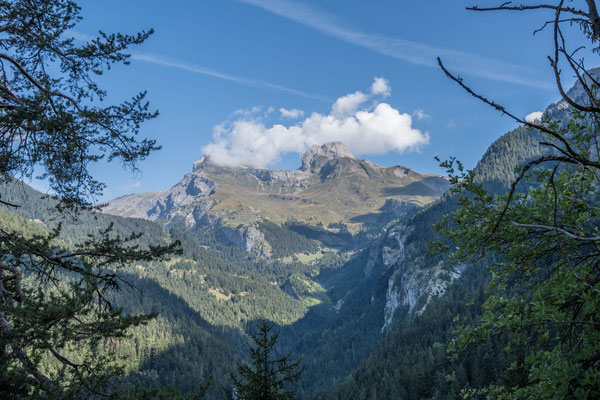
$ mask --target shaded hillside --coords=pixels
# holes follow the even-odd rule
[[[420,399],[424,398],[455,399],[463,387],[479,387],[501,382],[498,373],[506,367],[502,351],[505,344],[501,338],[460,356],[457,361],[449,361],[446,349],[452,337],[453,319],[459,314],[469,322],[478,320],[482,312],[481,307],[489,278],[485,268],[492,261],[488,259],[474,265],[454,265],[442,256],[426,256],[428,242],[438,236],[433,227],[442,216],[453,212],[457,206],[452,195],[446,193],[440,200],[417,212],[413,218],[388,229],[388,238],[398,232],[407,232],[401,241],[392,241],[392,246],[380,245],[378,252],[383,257],[399,247],[403,255],[389,267],[393,271],[387,285],[386,324],[390,332],[369,358],[336,390],[330,393],[332,399],[346,399],[350,394],[357,399]],[[520,126],[492,143],[474,170],[476,177],[491,193],[498,194],[505,192],[516,177],[515,168],[535,158],[550,152],[547,146],[540,145],[541,134]],[[566,118],[565,108],[552,105],[547,110],[548,115],[558,118]],[[440,272],[446,275],[442,285],[433,277]],[[425,285],[423,278],[429,279],[430,285]]]
[[[159,313],[158,317],[147,325],[133,329],[131,340],[105,343],[122,356],[128,373],[124,380],[125,384],[170,384],[186,390],[214,375],[216,384],[228,384],[228,372],[235,368],[235,362],[246,357],[246,332],[254,327],[255,322],[262,319],[274,321],[281,330],[279,352],[291,351],[304,359],[307,371],[298,388],[299,392],[318,392],[321,387],[339,382],[367,356],[381,338],[378,326],[382,308],[380,303],[372,303],[371,292],[382,291],[363,279],[362,265],[364,253],[351,254],[332,251],[322,251],[323,243],[266,221],[265,234],[280,241],[282,246],[273,249],[281,253],[282,261],[265,261],[250,255],[238,247],[223,243],[210,226],[200,226],[186,234],[173,226],[167,231],[152,221],[85,211],[76,217],[59,213],[54,207],[55,202],[21,183],[14,182],[0,188],[1,199],[22,205],[18,208],[0,212],[0,225],[26,232],[45,232],[63,223],[63,232],[56,242],[57,246],[69,247],[113,223],[115,235],[126,236],[133,232],[143,232],[140,246],[181,240],[183,253],[163,263],[139,263],[122,270],[122,277],[134,287],[114,294],[113,303],[132,313]],[[213,385],[211,398],[220,398],[219,385]],[[335,225],[331,229],[345,235],[343,226]],[[342,311],[339,307],[340,296],[344,296],[346,305]],[[300,250],[315,251],[304,257]]]

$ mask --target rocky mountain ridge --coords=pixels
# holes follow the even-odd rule
[[[247,167],[222,167],[205,157],[194,163],[193,170],[178,183],[168,190],[122,196],[109,202],[102,210],[106,213],[128,217],[142,218],[166,224],[181,220],[189,228],[201,225],[210,225],[216,228],[224,239],[255,254],[268,257],[271,253],[259,227],[261,221],[267,221],[282,224],[291,219],[326,229],[331,225],[343,224],[352,232],[378,228],[388,221],[414,208],[422,206],[438,198],[449,187],[446,177],[429,174],[420,174],[402,166],[383,167],[369,161],[356,158],[347,146],[340,142],[331,142],[321,146],[313,145],[301,156],[302,166],[296,170],[283,170]]]

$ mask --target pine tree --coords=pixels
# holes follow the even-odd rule
[[[0,5],[0,177],[0,184],[15,183],[15,177],[31,177],[39,171],[51,188],[54,207],[76,218],[103,192],[104,184],[94,179],[89,172],[89,164],[103,159],[119,161],[131,168],[158,147],[154,141],[136,138],[142,123],[158,114],[150,109],[143,92],[120,104],[98,105],[107,95],[93,80],[116,63],[128,63],[127,47],[145,42],[152,30],[132,35],[99,33],[98,37],[81,44],[69,35],[80,18],[78,4],[69,0],[1,0]],[[111,378],[122,371],[111,353],[99,351],[105,343],[124,337],[130,327],[146,323],[152,315],[126,315],[109,300],[111,291],[118,290],[123,282],[117,272],[127,264],[160,259],[176,250],[177,243],[140,247],[136,233],[121,237],[113,232],[112,225],[101,227],[95,235],[83,236],[79,243],[66,244],[61,239],[61,224],[45,232],[27,231],[25,226],[9,228],[0,221],[0,398],[69,398],[107,396]],[[22,205],[0,199],[0,207],[17,208]]]
[[[271,333],[273,325],[265,322],[257,325],[258,332],[250,334],[255,347],[249,346],[251,365],[238,364],[238,368],[241,379],[231,374],[231,379],[233,386],[233,391],[225,391],[228,399],[251,400],[292,400],[296,398],[292,392],[286,389],[286,384],[298,380],[304,368],[300,366],[300,361],[290,362],[290,353],[280,358],[273,358],[272,354],[278,337],[279,332]]]

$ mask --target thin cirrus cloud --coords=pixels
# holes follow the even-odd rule
[[[229,81],[244,85],[269,89],[327,102],[329,101],[326,97],[298,90],[266,81],[242,77],[225,73],[203,66],[192,64],[184,61],[162,56],[137,52],[131,55],[132,59],[168,67],[170,67],[185,71],[212,77]]]
[[[243,3],[254,6],[304,25],[338,39],[390,57],[403,60],[415,64],[430,67],[437,67],[436,57],[441,57],[448,66],[459,72],[487,79],[511,83],[543,89],[554,89],[550,82],[535,79],[535,71],[513,64],[480,56],[470,53],[456,50],[439,48],[418,42],[366,33],[349,29],[341,25],[333,18],[307,5],[287,0],[238,0]]]
[[[202,149],[203,154],[218,165],[264,167],[279,161],[285,153],[302,153],[311,145],[316,144],[321,145],[327,142],[342,141],[357,155],[368,154],[384,154],[390,152],[400,153],[418,151],[429,142],[429,135],[413,127],[411,115],[400,112],[381,100],[389,95],[391,90],[387,81],[382,78],[375,78],[368,92],[357,91],[337,99],[328,115],[314,112],[304,119],[288,125],[280,123],[271,124],[267,122],[265,115],[260,109],[235,112],[232,119],[214,127],[213,142]]]
[[[174,68],[185,71],[212,77],[244,85],[288,93],[325,102],[331,101],[326,97],[276,84],[267,81],[237,76],[219,71],[208,67],[194,64],[181,60],[154,54],[150,54],[142,52],[132,52],[130,57],[134,60],[140,61],[162,66]],[[71,37],[80,42],[85,42],[93,40],[96,36],[91,35],[72,30],[67,30],[67,37]]]
[[[129,193],[134,190],[139,189],[142,187],[142,183],[139,181],[138,181],[131,183],[118,186],[118,191],[124,193]]]

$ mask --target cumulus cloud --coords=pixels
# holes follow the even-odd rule
[[[340,117],[346,116],[355,113],[359,106],[366,102],[369,98],[369,96],[360,91],[355,92],[341,97],[336,100],[332,107],[332,115]]]
[[[529,114],[525,117],[525,121],[530,122],[528,123],[533,123],[542,119],[543,113],[542,111],[536,111]]]
[[[338,98],[332,107],[332,115],[340,117],[352,115],[358,110],[361,105],[370,100],[375,96],[386,97],[391,94],[391,89],[387,80],[376,76],[370,88],[370,94],[366,94],[361,91],[357,91],[353,93]]]
[[[304,111],[295,108],[291,109],[280,108],[279,111],[281,113],[281,117],[283,118],[296,119],[301,117],[304,116]]]
[[[431,115],[426,113],[423,109],[417,109],[411,114],[419,120],[431,119]]]
[[[429,142],[429,135],[412,127],[412,118],[410,114],[400,112],[385,102],[377,101],[376,97],[384,96],[390,93],[389,83],[381,78],[376,78],[368,94],[358,91],[339,98],[334,104],[329,115],[325,115],[315,112],[301,121],[287,126],[280,124],[269,125],[259,113],[237,114],[229,121],[214,127],[213,142],[202,149],[203,153],[217,164],[231,166],[241,165],[263,167],[279,161],[284,153],[303,153],[308,146],[334,141],[342,141],[357,155],[396,152],[418,151]]]
[[[391,89],[389,85],[389,83],[386,79],[379,77],[375,77],[373,83],[371,87],[371,93],[374,95],[378,95],[389,96],[391,93]]]

